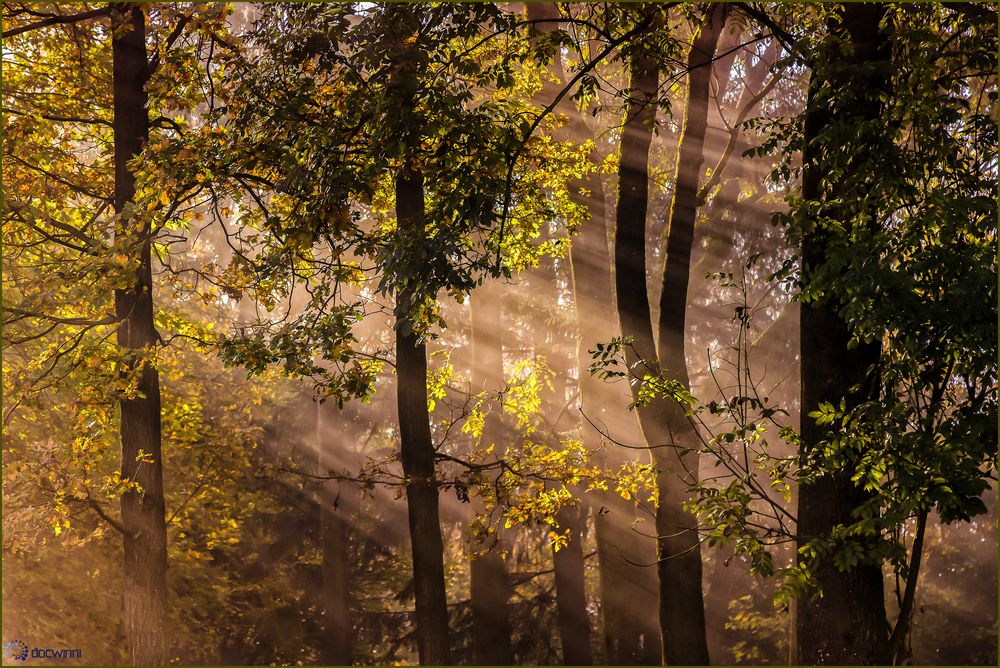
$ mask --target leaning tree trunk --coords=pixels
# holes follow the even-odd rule
[[[145,39],[145,19],[141,7],[128,7],[112,13],[117,28],[112,39],[113,67],[113,119],[115,178],[114,203],[117,216],[116,237],[127,241],[139,264],[132,286],[115,291],[115,310],[120,323],[116,341],[126,351],[126,373],[137,376],[134,391],[120,400],[122,480],[139,485],[122,493],[121,508],[124,537],[124,576],[123,583],[125,630],[132,664],[162,664],[169,658],[166,637],[166,534],[162,471],[159,374],[148,357],[159,338],[153,320],[150,224],[128,215],[127,206],[134,201],[136,178],[128,163],[139,154],[148,138],[147,95],[144,88],[149,76]]]
[[[864,123],[878,117],[880,110],[879,93],[886,91],[885,70],[872,64],[889,59],[889,42],[878,26],[886,10],[882,5],[846,4],[841,20],[832,22],[831,29],[846,30],[852,50],[829,53],[830,63],[820,69],[831,77],[825,81],[815,68],[807,102],[802,197],[821,206],[825,215],[834,218],[849,214],[850,203],[826,204],[826,197],[835,200],[845,195],[837,182],[823,182],[832,167],[842,168],[849,158],[842,147],[821,148],[820,137],[833,127]],[[888,626],[885,609],[883,575],[879,564],[864,563],[844,571],[826,559],[812,564],[818,591],[796,601],[794,661],[800,664],[887,664],[890,659]],[[877,397],[877,382],[872,382],[873,369],[879,360],[879,342],[850,347],[851,330],[840,315],[841,304],[828,300],[802,303],[800,313],[801,358],[801,456],[807,456],[811,448],[832,436],[826,428],[806,416],[824,401],[837,405],[845,398],[849,406]],[[871,497],[852,480],[853,466],[849,465],[798,488],[797,543],[801,549],[814,538],[829,536],[836,527],[853,523],[852,513]],[[830,235],[818,226],[802,236],[802,278],[807,284],[814,269],[826,263]],[[854,102],[831,109],[829,101],[820,101],[816,92],[827,86],[846,91]]]
[[[446,665],[450,663],[447,601],[444,574],[443,547],[435,466],[435,451],[430,428],[427,395],[427,370],[426,347],[416,328],[414,313],[423,299],[409,278],[403,277],[397,289],[396,300],[396,353],[397,401],[402,467],[405,478],[412,554],[417,644],[420,663],[424,665]],[[423,174],[411,155],[403,155],[403,164],[394,177],[398,242],[418,257],[426,255],[424,189]],[[396,121],[401,133],[413,133],[414,99],[418,84],[419,55],[411,37],[418,29],[412,8],[398,8],[402,15],[400,44],[394,58],[390,87],[399,96]]]
[[[701,554],[696,518],[682,507],[689,497],[689,488],[698,483],[699,436],[686,413],[686,406],[668,399],[658,419],[666,422],[666,441],[672,447],[654,450],[659,478],[658,487],[661,500],[657,507],[657,534],[660,538],[659,568],[661,592],[661,627],[664,637],[664,657],[668,663],[707,664],[709,660],[705,630]],[[688,99],[679,146],[672,204],[670,209],[660,302],[658,336],[660,371],[690,389],[685,355],[686,321],[692,240],[699,203],[699,181],[702,174],[711,74],[717,44],[728,13],[728,5],[718,3],[709,12],[688,56]]]
[[[604,383],[589,373],[590,351],[599,342],[608,342],[617,332],[612,311],[614,298],[604,191],[601,175],[595,170],[582,179],[572,181],[569,198],[576,204],[587,208],[588,213],[571,245],[569,270],[575,308],[577,336],[576,359],[582,416],[582,440],[589,451],[596,453],[597,463],[608,467],[616,464],[602,448],[602,433],[623,396],[618,385]],[[660,645],[655,610],[655,574],[640,564],[651,559],[638,545],[644,539],[630,528],[636,506],[611,491],[594,493],[593,514],[599,574],[599,589],[604,663],[616,665],[659,664]],[[577,603],[564,600],[566,618],[559,635],[563,638],[565,663],[583,665],[591,654],[590,643],[583,640],[584,628],[589,638],[589,620],[579,612],[569,612]],[[581,144],[594,137],[587,120],[589,110],[578,110],[568,95],[556,106],[556,111],[568,115],[569,122],[564,131],[556,131],[557,138]],[[556,5],[549,3],[526,3],[528,19],[550,21],[536,26],[542,33],[559,27],[553,20],[560,17]],[[549,104],[565,83],[565,75],[558,52],[550,69],[558,82],[546,80],[537,98],[541,104]],[[556,559],[556,568],[575,580],[577,569],[568,554]],[[579,588],[567,579],[561,590],[567,594]]]
[[[688,107],[681,141],[668,241],[668,257],[663,273],[660,322],[660,357],[655,346],[647,291],[634,286],[646,286],[645,225],[648,202],[648,158],[658,90],[658,73],[653,58],[637,52],[630,60],[630,94],[622,142],[615,251],[617,300],[623,335],[633,340],[625,355],[630,366],[638,377],[663,373],[687,385],[687,373],[684,355],[684,316],[687,300],[688,271],[707,114],[708,85],[715,48],[728,10],[726,5],[714,5],[692,46],[689,58]],[[656,517],[660,587],[660,625],[666,664],[703,665],[709,663],[701,582],[701,561],[696,519],[682,507],[697,479],[697,435],[686,416],[684,408],[671,398],[660,397],[636,408],[640,425],[656,466],[658,494]]]
[[[512,592],[504,558],[500,553],[501,545],[478,544],[474,541],[471,546],[473,553],[470,565],[470,599],[473,621],[473,654],[476,665],[509,665],[513,664],[512,633],[509,612],[509,599]],[[503,364],[502,305],[496,281],[487,281],[471,294],[470,301],[473,356],[471,378],[474,392],[490,392],[502,386],[504,377]],[[497,457],[503,457],[506,451],[504,428],[499,415],[500,407],[495,405],[485,419],[482,434],[482,442],[492,444]],[[476,512],[483,512],[482,504],[478,502],[475,507]]]

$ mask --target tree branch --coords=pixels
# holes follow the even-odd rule
[[[103,7],[97,9],[70,15],[53,16],[44,20],[33,23],[20,26],[7,30],[2,33],[2,38],[6,39],[26,32],[58,24],[68,24],[82,21],[93,18],[107,16],[110,14],[110,7]]]

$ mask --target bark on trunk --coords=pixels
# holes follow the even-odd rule
[[[439,492],[436,479],[435,452],[430,429],[427,396],[427,369],[426,346],[414,328],[413,315],[423,298],[404,276],[397,288],[396,301],[396,352],[397,402],[402,466],[405,477],[412,556],[418,653],[422,665],[446,665],[450,663],[448,619],[443,557],[443,543],[439,513]],[[395,49],[389,87],[398,97],[397,113],[391,121],[410,146],[418,145],[419,128],[415,128],[414,98],[419,84],[420,53],[411,38],[419,28],[418,15],[412,8],[400,6],[389,10],[398,13],[399,42]],[[418,257],[425,252],[425,215],[423,174],[410,155],[403,155],[403,164],[394,177],[396,205],[397,233],[400,243]]]
[[[658,74],[653,60],[639,53],[630,61],[630,100],[627,108],[621,155],[616,245],[616,288],[623,335],[633,339],[626,356],[636,375],[663,373],[688,385],[684,351],[684,327],[691,245],[706,123],[710,65],[728,9],[726,5],[714,5],[693,44],[689,57],[688,108],[685,118],[668,237],[668,256],[663,273],[663,288],[660,306],[660,355],[654,341],[647,290],[634,288],[646,285],[645,228],[648,199],[648,154],[655,114]],[[697,437],[681,406],[671,398],[659,398],[637,408],[640,425],[656,466],[659,495],[656,511],[660,589],[660,627],[666,664],[705,665],[709,660],[706,638],[701,577],[700,545],[695,518],[683,508],[689,486],[697,482]]]
[[[819,590],[796,601],[794,659],[798,664],[886,664],[890,660],[888,624],[886,618],[882,572],[879,564],[862,564],[844,572],[825,560],[813,568]],[[852,405],[871,397],[877,384],[868,382],[869,373],[879,356],[879,344],[848,347],[850,330],[839,314],[839,304],[828,301],[802,304],[800,312],[801,358],[802,454],[830,436],[827,429],[806,416],[822,402],[837,404],[844,398]],[[870,68],[854,67],[835,75],[844,81],[822,82],[815,76],[811,83],[805,131],[803,198],[819,202],[838,196],[838,183],[822,183],[827,170],[824,152],[819,150],[815,139],[830,125],[875,119],[880,111],[877,92],[886,82],[862,74]],[[799,487],[798,524],[798,546],[803,546],[815,537],[829,536],[834,527],[852,522],[852,512],[869,498],[867,493],[852,482],[853,466]],[[888,41],[878,28],[885,11],[883,6],[857,4],[844,6],[842,24],[830,26],[838,31],[845,27],[853,48],[850,53],[828,54],[834,61],[844,59],[861,65],[866,61],[887,60]],[[802,237],[802,279],[808,282],[811,270],[825,261],[828,238],[822,230],[815,230]],[[824,83],[843,87],[859,97],[859,104],[833,112],[817,102],[815,91]],[[836,217],[838,212],[827,204],[825,215]],[[850,392],[854,385],[862,387],[859,393]]]
[[[906,579],[905,589],[896,623],[890,637],[890,646],[893,665],[903,665],[905,660],[911,658],[906,650],[907,639],[910,632],[916,587],[919,576],[928,513],[925,509],[918,514],[915,537],[911,549],[911,557]]]
[[[664,637],[664,657],[668,664],[705,664],[709,663],[701,581],[702,562],[696,518],[682,508],[689,495],[688,488],[697,484],[699,437],[681,405],[668,399],[666,409],[658,418],[666,421],[668,448],[655,450],[661,500],[657,508],[657,533],[660,538],[659,568],[661,591],[661,627]],[[688,100],[679,148],[673,198],[668,225],[667,252],[663,271],[659,315],[658,347],[661,372],[690,388],[685,355],[686,316],[692,242],[699,203],[698,194],[703,162],[712,64],[719,38],[729,10],[728,5],[719,4],[712,7],[691,48],[688,58]]]
[[[438,490],[435,471],[435,453],[430,430],[427,396],[427,368],[425,344],[412,329],[409,313],[397,313],[396,346],[397,402],[403,472],[406,478],[406,491],[411,542],[419,660],[422,665],[447,665],[450,661],[448,633],[448,616],[444,576],[443,543],[439,517]],[[422,173],[405,166],[395,177],[397,223],[402,234],[419,239],[423,234],[424,197]],[[405,289],[396,297],[403,304],[411,304],[414,296]]]
[[[159,339],[153,320],[150,226],[125,215],[125,208],[135,197],[135,177],[127,163],[141,151],[148,138],[147,96],[144,89],[148,76],[144,15],[139,7],[127,7],[113,12],[114,23],[125,26],[112,40],[113,66],[113,123],[115,162],[115,182],[114,203],[118,219],[115,237],[128,239],[134,246],[140,264],[131,288],[115,290],[116,314],[121,323],[117,332],[117,343],[127,351],[127,372],[139,375],[134,398],[122,398],[120,402],[121,428],[121,479],[138,484],[139,489],[126,491],[121,498],[122,522],[125,530],[123,587],[125,627],[132,664],[162,664],[169,658],[166,637],[166,535],[162,472],[159,373],[145,358]]]
[[[341,481],[327,480],[322,483],[319,501],[320,509],[320,534],[322,557],[321,572],[324,639],[321,649],[321,658],[324,665],[352,665],[352,639],[353,631],[350,610],[350,562],[348,548],[348,505],[341,502]],[[334,466],[334,460],[331,444],[327,441],[323,418],[325,406],[317,402],[317,439],[319,475],[329,475]]]
[[[499,552],[501,545],[483,545],[474,543],[471,564],[471,604],[473,620],[473,654],[476,665],[513,665],[512,633],[509,614],[510,583],[504,559]],[[503,383],[502,305],[496,281],[487,281],[470,295],[473,357],[471,378],[474,392],[495,392]],[[504,440],[505,432],[499,416],[499,406],[495,406],[483,424],[482,442],[494,444],[497,457],[503,457],[507,449]],[[477,504],[475,511],[482,512],[482,504]]]

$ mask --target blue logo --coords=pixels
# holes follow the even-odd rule
[[[4,643],[3,654],[5,658],[20,661],[25,661],[28,657],[28,645],[20,640],[13,640],[8,642]]]
[[[17,661],[27,661],[29,657],[33,659],[69,659],[82,657],[82,650],[65,648],[63,649],[43,648],[39,647],[30,648],[27,644],[20,640],[14,640],[3,643],[3,655],[5,659]]]

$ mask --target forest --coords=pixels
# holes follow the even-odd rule
[[[831,3],[746,2],[432,3],[3,2],[2,9],[2,621],[3,665],[997,665],[997,169],[997,2]]]

